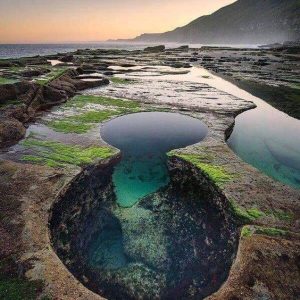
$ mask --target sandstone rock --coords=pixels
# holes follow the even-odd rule
[[[84,73],[88,72],[93,71],[93,72],[97,70],[97,67],[94,65],[86,64],[82,64],[80,68]]]
[[[188,63],[174,62],[175,63],[171,63],[170,66],[174,68],[191,68],[192,66]]]
[[[21,139],[25,136],[26,130],[22,123],[19,121],[15,119],[7,119],[1,118],[0,121],[0,147],[4,147],[9,146],[15,143]]]
[[[165,46],[164,45],[160,45],[158,46],[148,47],[144,49],[144,52],[163,52],[165,50]]]
[[[18,106],[9,106],[0,111],[0,147],[11,145],[21,139],[25,134],[26,130],[22,123],[25,123],[35,118],[36,112],[49,108],[67,101],[68,98],[74,96],[77,91],[109,84],[109,80],[105,78],[99,78],[99,80],[91,81],[85,81],[75,78],[83,71],[80,69],[78,70],[70,69],[44,86],[29,82],[23,81],[14,84],[0,85],[0,104],[10,100],[18,99],[25,104]]]
[[[15,100],[19,96],[28,92],[35,84],[27,81],[22,81],[12,84],[8,84],[0,85],[0,104],[3,103],[4,103],[8,100]]]
[[[39,76],[50,72],[50,70],[46,69],[36,69],[32,70],[26,70],[20,73],[21,76],[26,77],[30,77]]]
[[[14,66],[14,64],[12,62],[8,61],[0,61],[0,68],[9,68]]]
[[[66,55],[61,58],[59,59],[63,62],[73,62],[74,56],[72,55]]]
[[[67,92],[63,90],[59,90],[54,88],[50,86],[44,86],[43,91],[43,93],[44,103],[48,105],[53,105],[64,102],[67,100],[68,96]]]
[[[74,85],[74,84],[71,83],[67,81],[56,81],[49,84],[48,87],[50,87],[54,89],[63,91],[70,97],[71,97],[76,93],[76,89]]]
[[[25,104],[20,104],[22,105],[10,105],[1,110],[0,111],[0,118],[13,119],[15,119],[23,123],[28,121],[28,118],[26,106]]]
[[[42,110],[64,102],[68,99],[68,95],[65,90],[55,88],[50,86],[41,86],[36,92],[33,98],[28,106],[28,109],[32,109],[34,112]]]
[[[115,74],[115,72],[111,71],[106,71],[102,73],[106,76],[111,76]]]
[[[105,78],[106,79],[103,79],[95,81],[88,81],[78,80],[75,84],[77,90],[82,90],[97,87],[110,84],[109,83],[109,80]]]
[[[17,94],[16,87],[14,84],[3,84],[5,85],[0,85],[0,103],[4,103],[8,100],[12,100],[16,98]]]

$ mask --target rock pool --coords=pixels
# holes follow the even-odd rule
[[[121,150],[122,156],[119,160],[88,171],[77,178],[53,208],[51,223],[51,228],[53,243],[57,253],[74,275],[93,291],[109,299],[201,299],[217,290],[227,277],[236,252],[239,232],[237,223],[228,212],[228,202],[215,186],[205,179],[198,169],[175,158],[168,160],[166,153],[172,149],[194,144],[205,138],[208,130],[204,123],[197,119],[176,113],[146,112],[128,115],[114,119],[104,124],[101,129],[101,135],[105,141]]]
[[[167,152],[173,149],[184,147],[201,141],[207,135],[207,128],[202,122],[197,119],[178,114],[159,112],[149,112],[133,114],[117,118],[103,125],[101,129],[101,137],[108,143],[121,150],[122,154],[122,161],[116,168],[113,177],[118,204],[123,207],[129,207],[133,205],[141,198],[153,192],[166,185],[169,181],[169,177],[166,164],[167,160]]]

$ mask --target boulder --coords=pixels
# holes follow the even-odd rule
[[[54,105],[65,102],[68,98],[68,94],[67,91],[63,90],[56,89],[50,86],[44,86],[43,89],[43,99],[44,97],[43,106],[44,104],[49,105]]]
[[[14,66],[14,64],[12,62],[8,61],[0,61],[0,68],[9,68]]]
[[[89,81],[77,80],[77,82],[75,84],[76,89],[78,90],[82,90],[86,89],[93,88],[109,84],[109,80],[106,78],[104,79],[103,79],[95,81]]]
[[[72,55],[66,55],[62,57],[61,56],[60,61],[68,63],[73,62],[74,58],[74,56]]]
[[[93,72],[97,70],[98,68],[94,65],[86,64],[82,64],[80,68],[84,73],[91,72],[91,71]]]
[[[164,45],[160,45],[158,46],[148,47],[144,49],[144,52],[153,52],[151,53],[155,52],[153,53],[157,52],[161,52],[165,51],[166,47]]]
[[[115,74],[115,72],[111,71],[106,71],[102,73],[106,76],[111,76]]]
[[[16,86],[13,84],[3,84],[5,85],[0,85],[0,104],[4,104],[9,100],[14,100],[17,96]]]
[[[25,136],[26,130],[22,123],[19,121],[15,119],[10,119],[0,118],[0,147],[7,147],[14,144]]]
[[[15,100],[19,96],[28,92],[35,84],[27,81],[20,81],[20,82],[9,84],[0,85],[0,104],[2,104],[9,100]]]
[[[22,76],[25,77],[33,77],[43,75],[48,73],[51,71],[48,69],[34,69],[32,70],[25,70],[19,74]]]
[[[23,123],[28,121],[28,118],[26,106],[25,104],[20,104],[22,105],[9,105],[2,109],[0,109],[0,118],[11,119],[15,119]]]
[[[64,103],[68,98],[68,95],[66,91],[62,89],[58,89],[51,86],[40,86],[38,90],[35,93],[28,106],[28,110],[32,112],[34,112],[46,109],[58,104]]]

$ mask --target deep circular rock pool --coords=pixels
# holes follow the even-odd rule
[[[197,119],[174,113],[148,112],[128,115],[114,119],[104,124],[101,129],[101,136],[105,141],[121,150],[122,154],[121,159],[87,170],[77,178],[59,198],[53,208],[50,223],[53,244],[59,256],[73,274],[89,288],[107,299],[201,299],[217,290],[226,279],[237,249],[238,231],[237,226],[227,211],[224,197],[199,174],[197,169],[174,159],[168,160],[166,153],[173,149],[195,144],[205,138],[208,130],[204,123]]]
[[[101,137],[109,144],[121,150],[122,154],[122,159],[115,169],[113,177],[118,204],[123,207],[130,207],[143,197],[153,192],[166,185],[169,181],[169,177],[167,167],[167,152],[173,149],[179,148],[194,144],[202,140],[207,134],[207,128],[205,124],[197,119],[179,114],[162,112],[146,112],[127,115],[114,119],[104,124],[101,129]]]

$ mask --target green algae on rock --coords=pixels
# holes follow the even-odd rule
[[[87,105],[90,104],[97,104],[105,106],[110,106],[123,108],[132,109],[141,107],[139,102],[130,100],[113,98],[109,97],[102,96],[82,95],[77,95],[68,101],[64,106],[67,107],[71,107],[82,108]]]
[[[27,148],[37,151],[37,154],[33,155],[23,155],[21,160],[36,163],[45,164],[52,167],[62,167],[66,165],[71,165],[82,166],[90,164],[98,159],[105,159],[113,156],[117,152],[111,148],[107,147],[101,147],[97,146],[85,147],[86,148],[76,145],[69,145],[61,143],[54,141],[44,141],[32,138],[27,138],[22,144]]]
[[[255,225],[247,225],[243,227],[241,233],[241,237],[246,238],[251,236],[254,234],[272,236],[270,237],[275,237],[286,236],[288,233],[288,231],[276,228],[270,227],[266,227]]]
[[[248,237],[252,235],[252,232],[249,226],[247,225],[243,227],[241,231],[241,237],[244,238]]]
[[[60,120],[53,120],[47,123],[48,126],[56,131],[66,133],[83,133],[87,132],[91,129],[97,124],[109,119],[114,116],[122,114],[122,111],[110,110],[103,110],[99,111],[93,111],[83,112],[77,115],[64,118]]]
[[[51,81],[56,79],[65,73],[68,70],[65,68],[53,68],[48,74],[43,76],[44,77],[37,77],[35,80],[35,82],[41,85],[45,85],[49,83]]]
[[[10,84],[14,83],[18,81],[17,79],[6,78],[4,77],[0,77],[0,85],[6,84]]]
[[[254,207],[247,209],[241,208],[239,205],[238,207],[237,203],[232,199],[229,200],[229,205],[231,213],[241,221],[241,222],[246,223],[251,223],[257,219],[258,219],[263,216],[265,216],[265,213]]]
[[[201,170],[216,184],[220,186],[221,185],[233,179],[235,175],[233,175],[227,171],[225,167],[217,165],[215,165],[209,162],[207,162],[207,156],[196,154],[189,154],[173,152],[171,152],[167,155],[172,156],[174,155],[185,160],[191,163]]]
[[[35,300],[40,293],[44,285],[40,282],[35,282],[24,279],[13,278],[9,279],[1,279],[0,277],[0,299],[11,300]]]
[[[140,105],[138,102],[124,99],[119,99],[107,97],[97,96],[82,95],[78,95],[73,98],[62,107],[68,109],[75,109],[78,114],[69,116],[59,119],[55,119],[48,122],[47,125],[51,128],[58,132],[69,133],[76,133],[80,134],[85,133],[92,129],[95,125],[107,120],[115,116],[133,112],[136,112],[140,110]],[[100,108],[100,110],[97,110],[97,105],[107,107],[107,109]]]
[[[274,211],[269,211],[268,210],[267,215],[274,215],[275,217],[276,218],[280,220],[288,221],[293,220],[294,216],[295,215],[291,212],[288,212],[280,210],[272,210]]]
[[[51,121],[47,123],[48,126],[54,130],[58,132],[67,133],[73,133],[82,134],[87,132],[93,128],[93,124],[84,124],[76,122],[64,121],[65,120],[61,120],[57,121]]]

